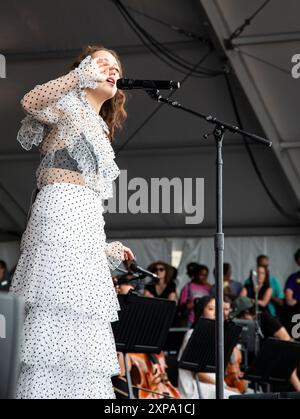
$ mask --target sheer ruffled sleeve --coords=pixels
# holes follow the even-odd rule
[[[58,121],[61,111],[57,104],[62,97],[75,89],[91,88],[95,89],[97,86],[97,82],[101,81],[101,75],[96,61],[89,55],[84,59],[76,69],[72,70],[67,74],[56,79],[41,85],[37,85],[21,99],[21,104],[26,113],[34,117],[41,122],[47,124],[54,124]]]
[[[124,247],[122,243],[118,241],[114,242],[108,243],[107,242],[105,252],[107,257],[109,266],[111,270],[113,270],[117,268],[121,263],[124,259]]]
[[[72,90],[88,88],[96,88],[101,76],[99,71],[99,67],[93,58],[89,55],[84,59],[76,69],[72,70],[67,74],[61,77],[41,85],[37,85],[21,99],[21,104],[27,115],[21,122],[21,127],[17,135],[17,139],[24,149],[29,150],[33,145],[37,146],[43,141],[44,135],[44,125],[52,126],[58,122],[64,111],[64,107],[60,105],[66,95]]]

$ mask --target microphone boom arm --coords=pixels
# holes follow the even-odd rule
[[[255,141],[263,144],[269,147],[273,146],[272,145],[272,141],[262,137],[258,136],[247,131],[243,130],[237,126],[220,120],[210,115],[206,115],[183,106],[176,100],[170,100],[169,98],[165,98],[161,95],[159,90],[155,89],[148,89],[144,91],[154,100],[168,105],[199,117],[209,123],[215,125],[215,128],[220,129],[224,134],[226,130],[235,134],[239,134],[247,137]],[[208,138],[207,134],[204,138]]]
[[[223,272],[224,249],[225,245],[223,229],[223,160],[222,149],[224,136],[226,131],[236,134],[240,134],[266,146],[271,147],[272,142],[269,140],[243,130],[236,126],[217,119],[210,115],[205,115],[201,113],[185,107],[181,105],[178,101],[162,97],[158,89],[147,89],[146,92],[151,99],[168,105],[181,110],[205,120],[207,122],[214,125],[213,135],[215,139],[216,147],[216,231],[214,243],[216,274],[216,313],[215,332],[216,348],[215,352],[216,368],[216,399],[224,399],[224,378],[225,374],[224,353],[224,318],[223,301],[224,295]],[[210,134],[203,135],[206,140]]]

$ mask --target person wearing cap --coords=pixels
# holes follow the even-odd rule
[[[288,279],[287,280],[285,288],[285,293],[286,303],[290,306],[294,306],[298,303],[300,303],[300,270],[298,270],[298,271],[290,275]],[[300,247],[296,252],[294,256],[297,265],[300,267]]]
[[[269,337],[274,337],[278,338],[282,340],[290,340],[290,336],[286,330],[282,325],[279,320],[273,317],[270,313],[264,311],[259,313],[259,317],[262,333],[265,339]],[[253,300],[245,296],[241,296],[232,303],[231,318],[236,318],[244,320],[254,320],[255,316],[255,309]]]

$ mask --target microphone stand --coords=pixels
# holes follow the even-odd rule
[[[257,273],[255,270],[251,270],[251,274],[249,278],[253,285],[254,295],[254,309],[255,337],[255,341],[254,350],[255,356],[256,358],[258,354],[260,349],[260,338],[264,339],[264,336],[261,329],[260,312],[259,307],[259,285],[257,277]]]
[[[216,226],[215,243],[214,247],[215,251],[216,281],[216,302],[217,306],[216,313],[216,327],[215,331],[216,343],[216,399],[224,399],[224,373],[225,369],[224,362],[224,321],[223,300],[224,296],[223,281],[224,236],[223,229],[223,162],[222,149],[224,136],[226,131],[236,134],[240,134],[265,145],[271,147],[272,142],[256,135],[243,130],[238,127],[220,120],[210,115],[206,115],[181,105],[178,101],[162,97],[158,89],[146,89],[146,93],[155,101],[166,104],[174,108],[180,109],[188,113],[203,119],[214,126],[213,132],[202,136],[206,139],[213,134],[216,144],[216,204]]]
[[[260,349],[260,338],[264,339],[264,336],[261,329],[260,316],[259,306],[258,301],[258,296],[259,290],[258,292],[258,287],[255,287],[255,346],[254,351],[256,358],[258,354]]]
[[[255,332],[254,353],[256,358],[257,358],[258,354],[260,350],[260,341],[261,337],[263,340],[264,336],[261,329],[260,314],[258,300],[259,289],[258,288],[258,284],[254,284],[255,300],[255,306],[254,304],[255,310],[255,321],[254,319],[255,325]],[[258,391],[258,383],[256,382],[255,381],[254,388],[255,393],[259,392]]]

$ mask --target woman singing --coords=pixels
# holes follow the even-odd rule
[[[120,128],[126,116],[124,108],[125,96],[116,86],[116,80],[122,76],[121,64],[115,52],[96,46],[90,46],[85,49],[66,75],[36,87],[24,96],[21,103],[27,115],[23,120],[18,139],[24,149],[29,150],[33,145],[39,146],[41,161],[36,173],[38,191],[21,242],[21,255],[13,278],[11,293],[24,297],[26,305],[26,313],[23,345],[21,355],[21,369],[16,398],[37,399],[114,398],[111,377],[119,374],[118,360],[111,325],[118,317],[119,306],[110,272],[124,260],[134,259],[132,251],[118,242],[106,243],[102,200],[112,197],[113,183],[119,173],[111,143],[116,128]]]

